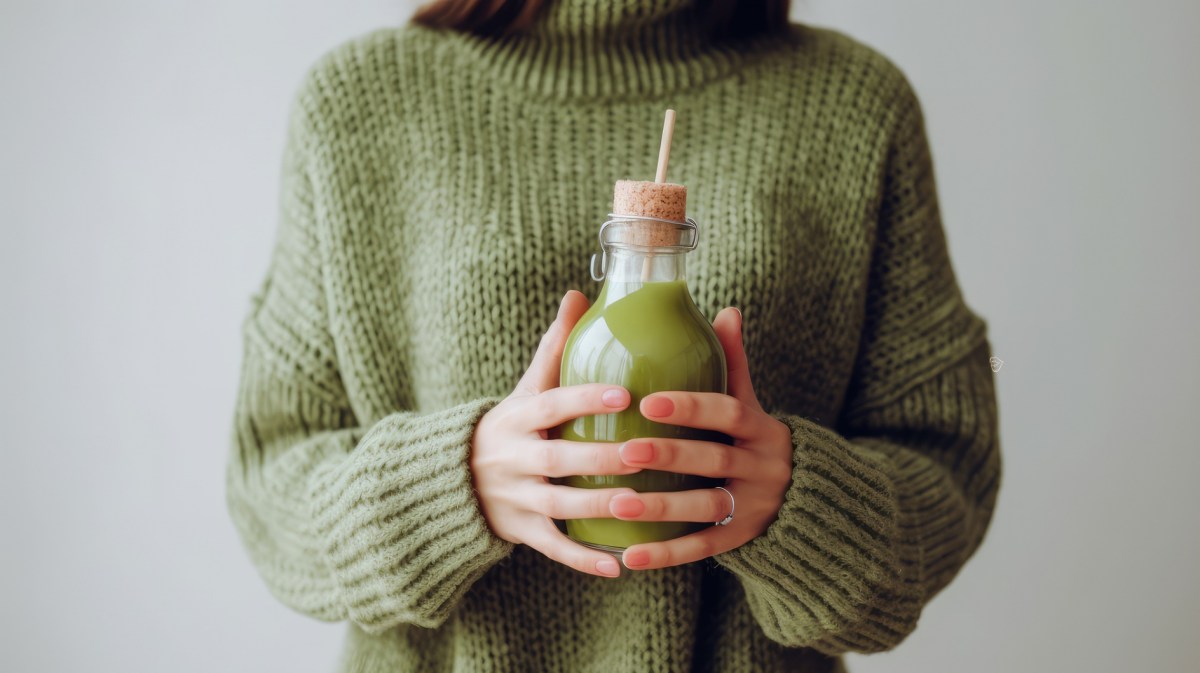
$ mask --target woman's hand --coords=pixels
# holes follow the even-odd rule
[[[610,501],[615,495],[635,492],[630,488],[584,489],[550,484],[547,478],[575,475],[627,475],[641,471],[640,467],[625,465],[618,454],[619,443],[587,443],[548,438],[548,430],[575,418],[621,411],[631,403],[628,391],[620,386],[597,384],[558,387],[561,359],[568,335],[588,307],[588,300],[578,291],[569,291],[562,301],[556,320],[543,337],[533,361],[513,392],[480,419],[473,436],[470,465],[481,510],[493,532],[502,539],[530,546],[550,558],[585,573],[609,577],[619,576],[621,567],[611,555],[576,544],[560,532],[551,519],[611,518]]]
[[[619,454],[625,466],[728,479],[726,487],[736,502],[735,518],[726,526],[716,526],[669,541],[634,545],[624,552],[623,561],[627,567],[638,570],[662,568],[696,561],[739,547],[764,532],[777,515],[790,482],[793,465],[790,428],[762,410],[753,389],[741,335],[741,315],[736,309],[727,308],[719,313],[713,325],[727,357],[729,394],[678,392],[660,392],[644,397],[639,408],[644,417],[661,423],[718,431],[732,437],[733,445],[691,440],[644,439],[631,440],[620,447]],[[672,493],[634,493],[615,496],[611,502],[611,515],[624,520],[718,522],[730,514],[731,496],[716,487]]]

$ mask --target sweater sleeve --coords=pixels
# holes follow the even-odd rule
[[[492,533],[480,511],[472,485],[467,455],[476,421],[499,400],[492,398],[469,400],[447,409],[423,413],[400,408],[369,425],[359,424],[339,375],[334,343],[327,321],[333,307],[326,306],[311,185],[310,156],[320,147],[305,120],[308,99],[302,93],[293,110],[283,172],[280,221],[268,274],[243,324],[244,352],[227,475],[227,502],[231,517],[251,558],[272,593],[290,607],[320,619],[351,621],[372,633],[403,624],[434,628],[444,622],[474,582],[513,548]]]
[[[779,516],[760,537],[715,559],[740,579],[751,610],[767,636],[783,645],[814,648],[828,654],[883,651],[895,647],[915,628],[923,606],[950,581],[979,546],[990,521],[1001,475],[994,378],[990,367],[986,323],[966,306],[951,267],[937,205],[931,158],[918,102],[907,85],[897,108],[867,296],[864,326],[856,366],[836,430],[785,409],[772,413],[791,429],[794,469]]]

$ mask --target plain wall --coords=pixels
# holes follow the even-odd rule
[[[334,664],[344,629],[291,613],[271,598],[241,549],[224,507],[223,476],[240,350],[239,322],[266,267],[274,229],[277,180],[288,102],[305,69],[324,50],[367,29],[402,22],[413,6],[400,0],[211,2],[7,0],[0,6],[0,443],[0,671],[329,671]],[[1194,667],[1200,623],[1200,539],[1193,485],[1200,468],[1195,421],[1200,392],[1196,193],[1200,184],[1199,4],[1182,0],[1009,2],[811,0],[795,5],[796,18],[838,28],[880,49],[905,69],[924,102],[954,265],[970,304],[988,320],[994,353],[1006,363],[997,375],[1005,465],[999,508],[986,543],[956,581],[930,604],[916,633],[892,653],[850,660],[854,672],[1179,671]]]

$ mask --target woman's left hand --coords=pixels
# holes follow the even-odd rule
[[[647,419],[667,424],[718,431],[732,437],[732,445],[702,441],[651,438],[630,440],[618,449],[623,462],[632,467],[727,479],[726,487],[736,503],[734,518],[727,526],[711,526],[699,532],[664,542],[637,544],[625,550],[622,563],[634,570],[656,569],[693,562],[740,547],[764,532],[777,516],[790,481],[793,466],[791,432],[785,424],[764,412],[753,390],[742,339],[742,319],[739,311],[728,307],[718,314],[713,324],[726,356],[728,371],[728,393],[659,392],[644,397],[639,409]],[[720,489],[711,488],[687,491],[623,494],[612,498],[609,511],[619,519],[635,521],[673,521],[718,522],[730,515],[731,497]]]

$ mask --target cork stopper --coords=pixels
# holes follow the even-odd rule
[[[618,180],[615,187],[612,213],[619,215],[628,215],[652,217],[680,222],[686,220],[686,203],[687,189],[683,185],[645,181]],[[665,223],[646,221],[633,221],[621,234],[620,238],[631,244],[649,247],[655,247],[679,245],[681,233],[678,227]]]
[[[683,222],[686,217],[686,209],[687,187],[677,184],[645,181],[619,180],[615,184],[613,213],[623,215],[638,215]]]
[[[667,182],[667,163],[671,155],[671,138],[674,132],[674,111],[668,108],[662,129],[662,141],[659,146],[659,166],[653,182],[638,180],[618,180],[612,196],[612,213],[617,216],[628,215],[657,218],[674,222],[684,222],[688,216],[688,187]],[[677,225],[664,222],[635,221],[618,230],[617,237],[627,244],[646,247],[680,246],[682,231]]]

